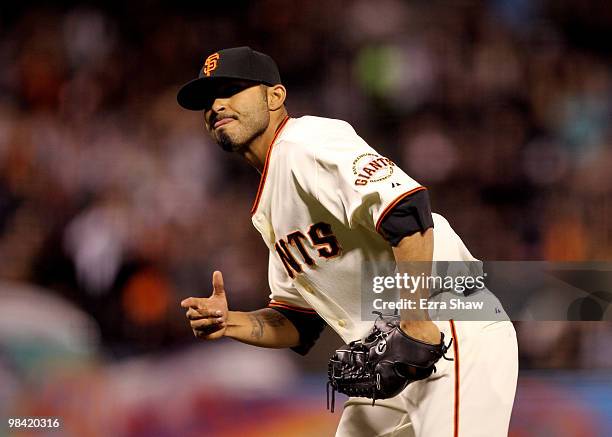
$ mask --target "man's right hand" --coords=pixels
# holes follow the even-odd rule
[[[204,298],[190,297],[181,301],[181,307],[187,308],[186,316],[189,321],[193,332],[196,337],[207,340],[215,340],[224,336],[227,327],[228,311],[228,307],[224,287],[222,275],[220,271],[215,271],[212,276],[213,292],[209,298]]]

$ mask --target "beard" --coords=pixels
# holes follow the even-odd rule
[[[225,151],[230,153],[234,152],[238,152],[242,149],[254,139],[258,135],[253,135],[252,137],[245,140],[241,140],[233,137],[227,132],[221,130],[216,137],[216,141],[219,146]]]
[[[269,119],[264,120],[262,119],[255,122],[257,123],[250,123],[243,132],[239,132],[232,135],[224,129],[222,129],[215,135],[215,139],[218,145],[226,152],[238,152],[250,144],[265,132]]]
[[[217,144],[226,152],[234,152],[239,150],[244,146],[237,143],[225,132],[221,132],[217,135],[216,140]]]

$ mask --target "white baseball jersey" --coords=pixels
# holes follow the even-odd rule
[[[380,155],[361,138],[348,123],[338,120],[306,116],[296,119],[286,119],[281,125],[268,151],[256,199],[252,211],[252,220],[270,250],[269,269],[270,305],[310,313],[315,311],[347,342],[360,338],[372,327],[372,321],[361,321],[361,271],[363,263],[385,266],[395,261],[391,246],[378,231],[385,216],[403,198],[424,188],[388,159]],[[412,426],[416,435],[439,436],[477,435],[500,436],[507,432],[517,378],[517,351],[514,330],[510,322],[444,322],[435,322],[447,338],[453,337],[455,362],[439,361],[437,373],[425,380],[413,383],[397,397],[376,402],[382,408],[372,408],[369,399],[352,398],[347,402],[337,435],[382,435],[388,432],[402,433]],[[476,261],[442,215],[433,213],[434,231],[433,261]],[[497,359],[495,366],[482,357],[483,350]],[[459,366],[459,350],[468,352],[461,354],[462,369]],[[406,420],[411,415],[412,423]]]
[[[372,325],[371,321],[361,322],[361,270],[364,262],[385,265],[395,262],[391,246],[378,232],[383,217],[404,197],[424,188],[388,159],[381,156],[356,134],[353,128],[344,121],[308,116],[297,119],[289,119],[280,129],[268,152],[252,217],[253,224],[259,231],[270,250],[269,279],[271,304],[314,310],[347,342],[361,337]],[[476,261],[442,216],[434,214],[434,260],[457,261]]]

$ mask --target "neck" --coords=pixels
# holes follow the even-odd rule
[[[271,113],[270,122],[263,134],[258,137],[247,147],[241,153],[242,157],[261,173],[263,172],[267,153],[270,146],[280,126],[288,114],[285,109]]]

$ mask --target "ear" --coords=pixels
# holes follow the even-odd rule
[[[281,108],[285,102],[286,96],[286,88],[282,85],[278,84],[267,88],[268,106],[269,111],[275,111]]]

